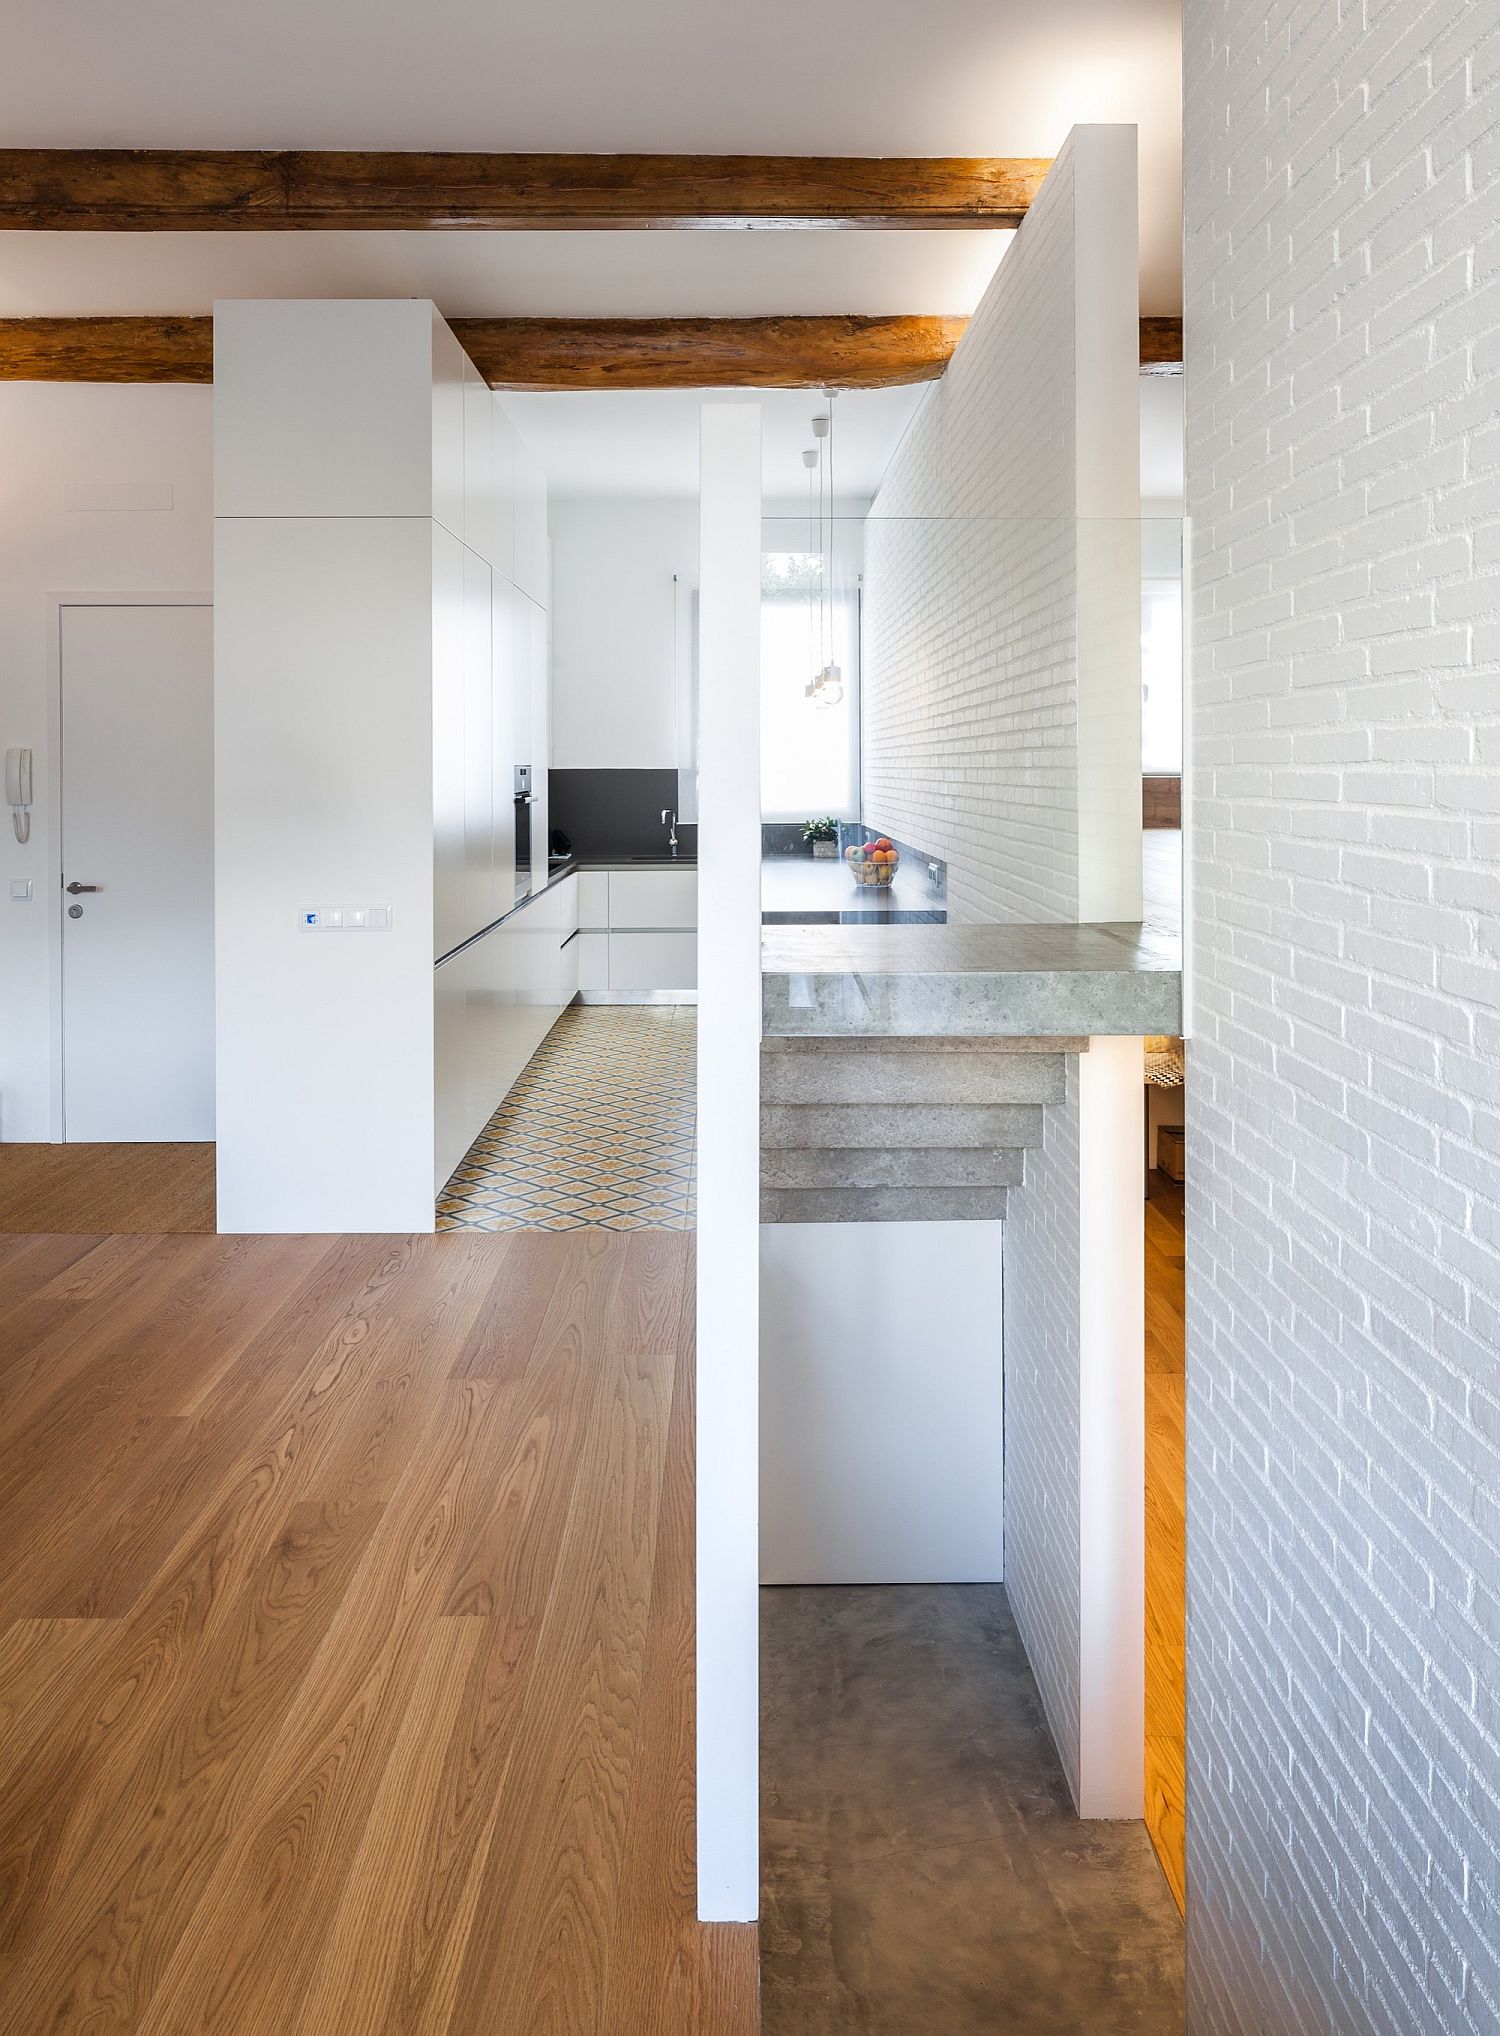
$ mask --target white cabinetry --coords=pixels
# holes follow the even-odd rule
[[[643,868],[580,872],[579,990],[598,1001],[622,1001],[654,996],[664,1000],[692,1001],[697,985],[697,872],[691,868]]]
[[[577,880],[569,876],[439,964],[435,971],[435,1184],[440,1190],[577,990]]]

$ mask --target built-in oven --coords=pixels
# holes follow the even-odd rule
[[[515,837],[515,896],[517,901],[530,894],[532,886],[532,837],[531,814],[536,801],[532,788],[532,770],[530,765],[515,765],[514,770]]]

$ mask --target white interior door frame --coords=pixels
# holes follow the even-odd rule
[[[212,607],[212,592],[161,590],[118,592],[91,590],[71,592],[50,592],[45,596],[47,644],[46,731],[47,752],[45,825],[46,847],[42,862],[48,888],[46,925],[49,981],[49,1142],[64,1141],[64,1065],[63,960],[59,908],[62,879],[62,636],[64,611],[70,608],[105,607]]]

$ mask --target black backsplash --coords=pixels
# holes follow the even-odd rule
[[[678,772],[674,769],[553,769],[549,771],[549,827],[569,836],[574,854],[580,861],[607,861],[668,852],[669,831],[659,818],[663,809],[678,810]],[[697,825],[678,821],[677,832],[682,855],[696,855]]]

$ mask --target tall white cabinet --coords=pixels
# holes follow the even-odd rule
[[[420,300],[221,302],[215,312],[216,973],[220,1227],[227,1230],[419,1230],[432,1227],[432,1194],[505,1091],[518,1045],[566,1003],[565,896],[529,897],[545,886],[548,705],[546,487],[539,464],[431,304]],[[532,767],[531,872],[517,876],[516,765]]]

